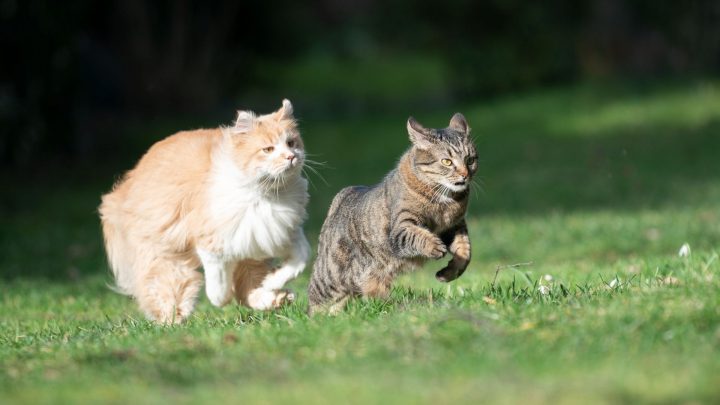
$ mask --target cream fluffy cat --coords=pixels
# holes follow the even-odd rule
[[[135,298],[149,319],[164,323],[183,321],[192,313],[204,277],[197,270],[202,264],[207,296],[214,306],[224,306],[234,297],[241,303],[255,309],[272,309],[294,299],[294,294],[281,288],[303,271],[309,254],[309,246],[302,229],[308,199],[306,179],[300,174],[305,158],[303,145],[293,115],[291,102],[284,100],[281,108],[274,113],[256,117],[252,112],[240,111],[233,127],[179,132],[153,145],[134,168],[101,200],[100,213],[108,258],[119,289]]]

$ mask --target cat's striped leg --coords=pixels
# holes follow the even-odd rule
[[[361,282],[358,283],[360,287],[363,296],[365,297],[381,299],[385,299],[389,298],[391,289],[392,279],[391,277],[379,271],[375,271],[374,274],[363,278]]]
[[[465,220],[455,228],[442,237],[448,241],[449,250],[453,257],[448,263],[448,265],[436,273],[436,279],[443,282],[453,281],[462,275],[470,263],[471,255],[471,246]]]
[[[318,313],[323,313],[333,315],[337,314],[343,310],[347,302],[353,295],[337,277],[339,277],[339,273],[327,271],[324,267],[324,260],[318,259],[320,263],[316,262],[315,271],[312,276],[308,288],[308,299],[309,301],[308,314],[311,315]]]
[[[221,307],[227,304],[232,298],[232,291],[233,273],[235,269],[236,263],[231,261],[219,254],[202,249],[197,249],[197,253],[202,263],[204,269],[206,293],[210,301],[214,306]]]
[[[350,295],[344,295],[340,296],[337,296],[329,301],[322,304],[313,304],[311,303],[308,309],[308,315],[314,315],[319,313],[333,316],[338,314],[343,311],[348,301],[352,296]]]
[[[413,215],[407,212],[403,212],[398,217],[390,233],[390,242],[392,251],[396,256],[404,258],[410,258],[418,256],[422,256],[433,259],[438,259],[444,256],[447,251],[447,248],[441,239],[426,228],[416,224],[418,221]]]

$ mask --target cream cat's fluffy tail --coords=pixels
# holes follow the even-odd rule
[[[126,242],[125,236],[121,229],[114,223],[111,213],[115,211],[114,202],[111,195],[106,195],[103,199],[100,209],[100,213],[105,246],[109,264],[115,279],[115,286],[111,286],[116,292],[127,295],[132,294],[132,270],[134,266],[134,248]]]

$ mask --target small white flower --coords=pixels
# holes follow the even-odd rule
[[[547,282],[552,282],[553,280],[553,276],[549,274],[547,274],[543,276],[543,279]]]
[[[614,278],[609,284],[610,289],[611,288],[615,288],[619,283],[620,282],[618,278]]]
[[[687,257],[691,255],[691,249],[689,244],[688,243],[684,243],[681,247],[678,253],[678,256],[681,257]]]
[[[548,294],[550,290],[549,287],[548,287],[544,285],[540,285],[538,288],[538,290],[542,295],[546,295]]]

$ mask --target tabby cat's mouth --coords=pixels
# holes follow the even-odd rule
[[[466,181],[461,181],[453,183],[455,186],[464,186],[466,185]]]

